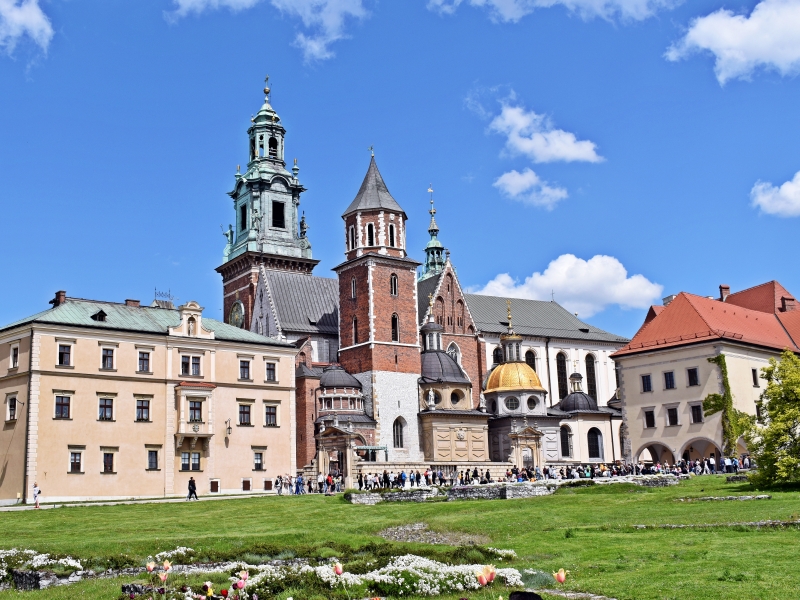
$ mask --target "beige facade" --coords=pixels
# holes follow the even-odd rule
[[[717,341],[663,349],[616,357],[620,372],[621,394],[629,441],[625,454],[633,460],[674,463],[684,457],[692,460],[714,456],[718,461],[723,444],[720,414],[704,418],[701,403],[710,394],[724,393],[720,367],[707,360],[721,354],[725,355],[729,380],[735,408],[749,414],[756,414],[756,403],[763,389],[764,381],[760,379],[761,368],[767,366],[769,359],[778,357],[778,351],[727,341]],[[741,439],[738,446],[739,453],[747,451]]]
[[[177,309],[63,299],[51,310],[0,331],[0,398],[4,398],[5,420],[0,436],[0,447],[5,450],[0,467],[0,503],[31,502],[34,481],[38,484],[46,501],[178,496],[186,495],[190,476],[196,480],[198,494],[264,491],[278,474],[295,472],[294,348],[202,317],[202,308],[192,301]]]

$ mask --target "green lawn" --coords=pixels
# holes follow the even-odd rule
[[[435,530],[487,535],[494,547],[515,549],[519,556],[512,566],[552,571],[562,567],[571,570],[564,589],[587,591],[622,599],[786,599],[800,596],[800,574],[797,568],[800,528],[766,529],[735,527],[673,530],[632,528],[637,524],[710,524],[748,521],[797,519],[800,515],[800,492],[774,492],[771,500],[739,502],[677,502],[675,498],[755,493],[748,484],[726,484],[723,477],[705,476],[670,488],[653,490],[624,485],[560,491],[557,495],[526,500],[382,504],[375,506],[352,506],[337,498],[317,496],[260,498],[189,503],[58,508],[53,510],[0,513],[0,547],[31,548],[41,552],[66,553],[88,561],[128,554],[138,561],[151,554],[184,545],[219,558],[257,551],[259,545],[303,551],[328,544],[358,546],[381,540],[374,535],[385,527],[423,521]],[[78,597],[117,598],[120,581],[98,581],[26,594],[32,600],[46,600]],[[398,554],[415,551],[415,544],[396,544]],[[16,592],[3,592],[0,600],[11,597]]]

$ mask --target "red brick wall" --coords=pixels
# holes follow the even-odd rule
[[[229,322],[230,311],[234,303],[238,299],[243,303],[245,316],[244,323],[244,328],[249,330],[253,309],[258,277],[258,270],[247,269],[246,271],[226,280],[223,274],[223,319],[225,323]]]
[[[346,255],[347,260],[351,260],[357,257],[357,252],[359,248],[364,252],[378,252],[380,240],[380,211],[364,211],[347,216],[345,220],[346,248],[348,248]],[[385,235],[384,240],[389,256],[401,257],[405,256],[405,249],[400,247],[405,229],[405,223],[401,213],[393,213],[395,216],[394,221],[390,220],[390,212],[384,211],[383,218]],[[375,246],[367,247],[368,240],[367,235],[367,226],[369,222],[373,224]],[[356,248],[350,250],[349,241],[349,232],[352,225],[355,229],[356,234]],[[395,247],[389,247],[389,224],[394,224],[395,232]],[[358,225],[358,215],[360,215],[360,232]]]
[[[319,378],[313,377],[296,379],[296,433],[297,467],[301,468],[309,464],[316,456],[316,448],[314,436],[315,403],[314,391],[319,385]]]

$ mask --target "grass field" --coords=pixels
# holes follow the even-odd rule
[[[715,527],[684,529],[635,529],[634,524],[721,524],[767,520],[800,519],[800,492],[773,492],[771,501],[681,502],[676,498],[754,493],[749,484],[726,484],[723,476],[705,476],[669,488],[651,489],[622,485],[560,490],[556,495],[525,500],[382,504],[374,506],[353,506],[334,496],[273,497],[189,503],[58,508],[53,510],[0,513],[0,547],[31,548],[41,552],[66,553],[87,562],[127,554],[140,563],[147,556],[182,545],[216,556],[240,556],[263,544],[302,551],[332,544],[362,545],[381,540],[374,534],[387,527],[423,521],[434,530],[489,536],[493,547],[514,549],[519,557],[511,566],[552,571],[562,567],[571,571],[564,588],[601,594],[621,599],[775,599],[800,598],[800,572],[797,566],[800,532],[798,528]],[[26,593],[29,600],[49,600],[73,598],[117,598],[121,580],[86,581],[69,587]],[[412,552],[420,546],[397,543],[397,554]],[[0,592],[0,600],[16,596],[16,592]]]

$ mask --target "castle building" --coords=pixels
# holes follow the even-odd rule
[[[504,471],[509,461],[534,465],[618,460],[619,438],[620,410],[615,406],[616,382],[612,353],[629,341],[584,323],[555,302],[500,298],[466,293],[440,236],[431,194],[428,240],[422,264],[411,256],[406,244],[408,214],[389,191],[373,154],[361,186],[343,213],[344,260],[334,268],[335,278],[316,276],[304,215],[298,222],[297,206],[303,189],[296,166],[289,176],[283,159],[285,130],[267,98],[249,130],[250,162],[244,175],[237,173],[233,197],[239,233],[229,233],[222,267],[226,323],[292,343],[296,347],[297,449],[298,468],[339,470],[351,476],[376,461],[399,466],[430,464],[454,468],[460,464],[484,464]],[[271,215],[276,203],[283,203],[285,219],[278,228]],[[584,394],[592,402],[564,404],[571,393]],[[581,382],[569,384],[570,372],[586,382],[587,392],[581,392]],[[601,424],[592,431],[581,426],[587,419]],[[515,315],[512,331],[508,309]]]
[[[631,341],[612,355],[620,374],[620,398],[624,411],[627,434],[623,455],[629,460],[672,464],[681,459],[688,460],[744,454],[748,451],[743,439],[735,440],[725,453],[721,413],[705,416],[702,402],[709,394],[724,394],[726,386],[731,391],[734,408],[757,417],[760,397],[765,385],[760,370],[786,349],[800,354],[800,310],[796,310],[795,296],[775,280],[733,294],[728,285],[720,285],[718,298],[700,296],[684,292],[664,298],[664,305],[651,307],[643,324]],[[724,357],[724,369],[719,358]]]
[[[60,290],[51,302],[51,308],[0,329],[0,397],[4,402],[4,425],[0,433],[0,445],[4,450],[0,472],[0,505],[32,501],[33,483],[38,483],[48,501],[68,501],[185,496],[190,476],[195,479],[198,494],[247,493],[270,491],[275,476],[293,472],[296,466],[294,376],[295,347],[207,318],[196,301],[175,308],[164,300],[145,307],[134,299],[119,303],[71,298]]]

